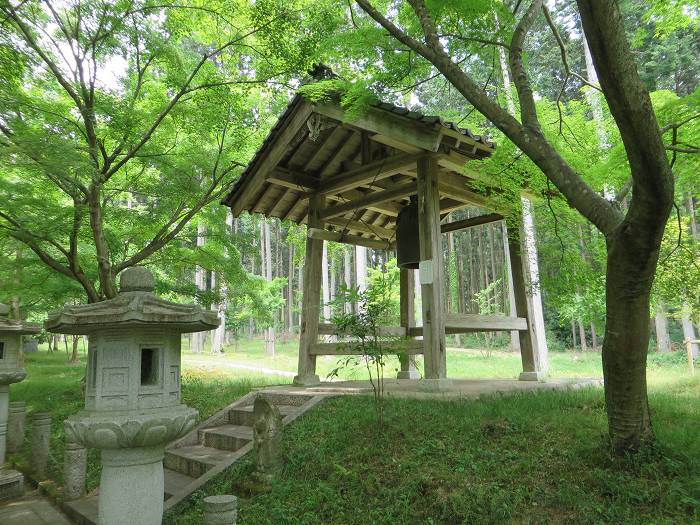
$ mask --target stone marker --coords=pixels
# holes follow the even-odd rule
[[[206,496],[203,501],[204,505],[204,525],[236,525],[237,519],[237,496],[229,495]]]
[[[35,478],[39,481],[44,481],[47,477],[47,467],[50,448],[51,422],[51,415],[47,412],[37,412],[32,414],[31,419],[32,424],[31,441],[31,450],[30,465]]]
[[[34,339],[28,339],[24,341],[23,350],[24,353],[34,353],[38,352],[38,348],[39,344],[38,340]]]
[[[26,377],[26,373],[22,366],[21,354],[20,350],[22,346],[22,335],[37,333],[41,330],[38,325],[9,319],[10,307],[0,303],[0,500],[21,496],[23,492],[23,476],[18,472],[3,468],[6,457],[6,446],[9,412],[9,385],[21,381]]]
[[[254,402],[254,423],[253,427],[254,431],[255,470],[254,477],[262,483],[269,483],[282,462],[282,418],[278,408],[262,395],[258,395]]]
[[[197,411],[181,404],[180,365],[181,334],[215,329],[219,323],[218,314],[195,305],[182,305],[159,299],[153,294],[154,280],[152,273],[144,267],[133,267],[120,274],[120,295],[107,301],[81,306],[66,306],[63,311],[50,314],[45,324],[48,332],[89,336],[85,397],[85,409],[65,421],[66,436],[85,447],[101,449],[103,465],[99,495],[99,525],[160,525],[162,521],[164,491],[163,464],[164,448],[167,443],[184,435],[195,426]]]
[[[85,495],[86,470],[87,466],[87,449],[80,444],[68,439],[65,444],[64,459],[64,485],[63,496],[65,501],[72,501],[80,498]]]
[[[26,415],[26,403],[22,401],[9,402],[9,410],[7,436],[7,452],[16,453],[20,451],[24,443]]]

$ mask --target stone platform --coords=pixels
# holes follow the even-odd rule
[[[6,503],[0,504],[0,524],[5,525],[71,525],[70,521],[46,500],[35,492],[26,495],[19,499]]]
[[[384,382],[387,397],[422,399],[477,399],[483,397],[497,396],[529,392],[556,390],[564,390],[602,386],[604,380],[596,378],[550,378],[545,381],[525,381],[502,379],[457,379],[433,380],[391,379],[387,378]],[[314,386],[297,386],[285,385],[260,388],[263,392],[290,393],[306,393],[318,395],[359,395],[372,393],[371,383],[367,380],[323,382]]]

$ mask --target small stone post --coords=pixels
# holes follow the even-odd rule
[[[8,430],[7,431],[7,452],[16,453],[20,451],[24,443],[26,414],[26,403],[21,401],[9,402]]]
[[[5,463],[9,413],[9,395],[10,385],[21,381],[26,377],[26,373],[22,366],[21,348],[22,344],[22,335],[37,333],[41,330],[37,325],[9,319],[10,307],[0,303],[0,500],[21,496],[23,492],[23,477],[21,473],[3,468]]]
[[[236,525],[237,519],[237,500],[236,496],[230,495],[219,495],[204,497],[204,525]]]
[[[51,424],[51,417],[49,412],[37,412],[31,415],[32,424],[31,445],[31,468],[37,480],[44,480],[47,476],[47,468],[50,446]]]
[[[65,307],[63,311],[50,314],[45,324],[49,332],[89,336],[84,410],[64,421],[66,435],[70,441],[101,451],[102,465],[98,506],[99,525],[158,525],[162,523],[164,492],[163,457],[166,444],[184,435],[195,426],[197,411],[181,403],[181,334],[211,330],[219,326],[217,312],[207,311],[196,305],[182,305],[159,299],[154,293],[154,277],[148,269],[140,267],[126,269],[120,276],[120,292],[116,297],[99,303]],[[79,494],[84,488],[83,466],[66,476],[66,491],[72,496]],[[65,452],[76,455],[85,454],[72,447]]]
[[[65,446],[64,459],[64,487],[63,496],[66,501],[72,501],[80,498],[85,495],[86,474],[87,462],[87,449],[77,442],[67,439]]]
[[[282,445],[281,440],[282,418],[278,408],[262,395],[258,395],[254,402],[254,445],[256,469],[254,475],[257,481],[266,484],[270,482],[274,473],[280,467],[282,460]]]

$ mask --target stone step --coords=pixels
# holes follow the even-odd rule
[[[312,394],[304,394],[285,392],[264,392],[265,397],[273,404],[279,407],[284,406],[293,406],[300,407],[313,399],[314,395]]]
[[[199,432],[200,441],[204,446],[229,451],[235,451],[250,443],[253,439],[253,429],[249,426],[228,424],[204,429]]]
[[[229,423],[235,425],[250,426],[252,427],[254,423],[253,410],[253,405],[248,405],[250,406],[237,407],[230,410],[228,415]],[[277,405],[281,415],[283,417],[296,413],[300,411],[300,407],[292,405]]]
[[[195,480],[195,478],[189,476],[168,468],[163,468],[164,480],[164,495],[165,499],[169,498],[175,493],[183,489]]]
[[[235,452],[199,445],[170,449],[166,450],[164,460],[164,467],[197,479],[218,463],[225,461],[235,456]]]
[[[62,509],[74,524],[79,525],[96,525],[98,521],[98,498],[97,494],[92,494],[74,501],[66,502],[63,504]]]

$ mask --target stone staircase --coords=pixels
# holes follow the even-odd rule
[[[268,400],[277,406],[283,418],[283,426],[288,425],[327,396],[322,393],[300,393],[292,391],[254,391],[241,398],[202,423],[184,437],[170,444],[166,449],[163,463],[164,467],[164,510],[168,510],[186,498],[205,483],[244,456],[253,449],[253,402],[258,394],[264,393]],[[77,500],[64,503],[63,510],[73,522],[79,525],[96,525],[98,520],[98,496],[96,492]]]

